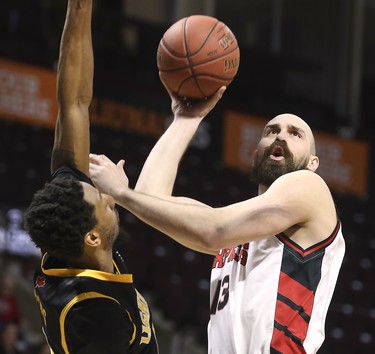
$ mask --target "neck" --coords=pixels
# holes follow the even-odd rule
[[[114,273],[114,269],[112,257],[112,252],[104,251],[97,251],[93,254],[89,254],[85,253],[83,256],[78,259],[70,261],[68,263],[69,268],[82,269],[92,269],[109,273]]]
[[[265,186],[261,184],[259,184],[258,187],[258,195],[260,195],[267,191],[268,187]]]

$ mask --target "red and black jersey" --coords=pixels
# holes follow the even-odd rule
[[[325,320],[345,253],[345,243],[342,232],[341,224],[338,220],[335,229],[322,241],[305,250],[284,234],[280,234],[267,238],[246,243],[236,247],[219,250],[213,262],[211,277],[211,316],[208,328],[209,354],[223,353],[250,354],[258,353],[267,354],[315,354],[321,346],[325,337]]]
[[[36,270],[34,278],[35,295],[42,315],[42,326],[49,345],[54,354],[120,354],[124,353],[139,354],[158,354],[158,346],[154,331],[151,313],[146,301],[136,289],[133,283],[132,274],[128,273],[124,261],[118,252],[114,252],[113,261],[115,274],[89,269],[71,269],[63,262],[44,254],[40,268]]]

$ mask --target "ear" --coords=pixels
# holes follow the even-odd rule
[[[84,238],[84,244],[90,247],[98,247],[101,243],[101,239],[100,237],[95,230],[92,230],[86,234]]]
[[[316,171],[319,166],[319,158],[316,156],[311,156],[310,159],[309,163],[307,167],[307,169],[314,172],[315,171]]]

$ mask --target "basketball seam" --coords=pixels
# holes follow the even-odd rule
[[[195,52],[191,53],[188,52],[186,37],[186,23],[185,21],[184,27],[184,31],[185,47],[187,54],[188,57],[196,55],[197,53],[201,51],[201,50],[207,42],[215,29],[219,24],[221,22],[219,21],[218,20],[207,35],[203,43],[202,44]]]
[[[220,80],[221,81],[230,81],[233,79],[231,78],[225,78],[215,75],[214,75],[210,73],[200,73],[193,76],[189,77],[188,77],[182,80],[185,81],[192,78],[193,77],[207,77]]]
[[[171,54],[175,56],[177,58],[187,58],[187,55],[183,56],[180,55],[171,48],[165,40],[166,39],[162,38],[162,44],[167,51]]]
[[[207,60],[197,63],[195,63],[193,67],[190,65],[190,61],[189,60],[189,65],[185,66],[178,67],[171,69],[162,69],[159,71],[166,72],[171,72],[178,71],[184,69],[191,68],[193,72],[194,70],[194,67],[199,67],[197,66],[203,65],[210,62],[214,62],[217,60],[222,58],[235,51],[239,48],[238,44],[234,49],[228,52],[224,52],[221,56],[215,57],[217,58]],[[194,73],[191,75],[194,76],[200,76],[198,75],[194,75]]]
[[[190,53],[188,49],[186,27],[189,17],[187,17],[184,22],[183,30],[184,36],[184,41],[185,49],[190,70],[192,75],[191,76],[193,79],[202,96],[206,96],[205,95],[199,83],[196,79],[195,71],[192,65],[190,58]],[[210,31],[207,35],[203,43],[202,44],[195,53],[191,54],[194,55],[200,51],[204,46],[205,45],[212,34],[214,30],[218,25],[220,22],[218,19],[217,21]],[[178,92],[179,92],[182,85],[185,81],[184,79],[180,84],[178,88]]]

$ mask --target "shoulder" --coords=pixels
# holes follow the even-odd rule
[[[325,185],[325,182],[321,176],[318,173],[305,169],[296,171],[293,172],[287,173],[277,179],[277,181],[282,180],[289,180],[304,181],[308,180],[309,181],[316,181],[320,183],[324,183]]]
[[[276,201],[281,205],[291,208],[296,214],[296,210],[303,214],[310,213],[316,209],[325,209],[333,208],[333,198],[328,186],[323,179],[323,178],[316,173],[308,170],[301,170],[285,174],[278,178],[269,188],[264,194],[267,200]]]
[[[284,204],[285,209],[293,213],[295,220],[293,227],[285,230],[284,233],[303,248],[306,249],[324,240],[331,235],[337,224],[337,210],[331,193],[328,186],[321,176],[314,172],[307,170],[290,173],[280,178],[280,184],[277,188],[279,191],[284,190],[285,197],[281,197],[281,191],[279,195]]]
[[[295,192],[302,191],[309,194],[311,193],[315,193],[319,191],[323,193],[330,193],[329,189],[326,183],[322,177],[315,172],[308,170],[300,170],[288,173],[280,177],[272,184],[270,188],[277,189],[283,189],[285,192],[285,187],[290,192],[297,191]]]
[[[78,181],[85,182],[89,184],[93,185],[92,181],[91,180],[86,174],[79,170],[69,165],[65,164],[64,164],[55,169],[50,178],[50,181],[60,178],[72,178]]]

